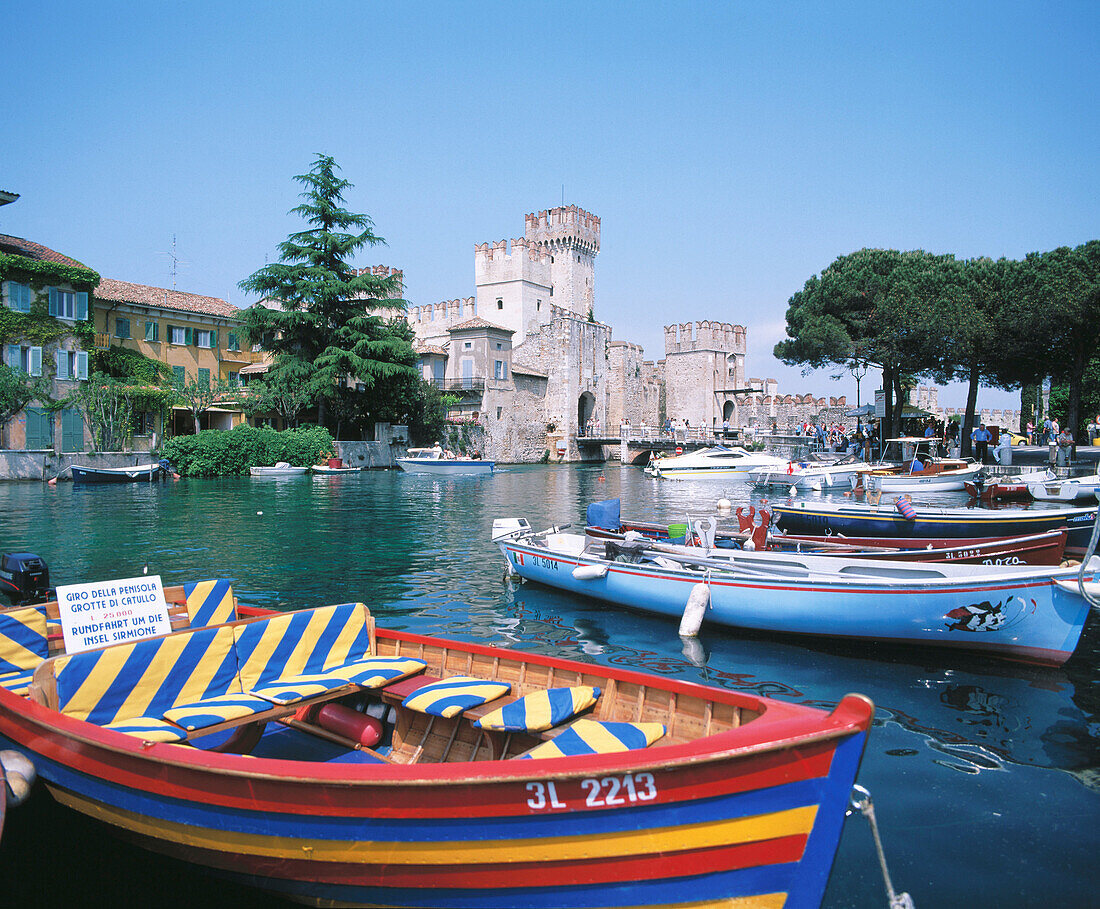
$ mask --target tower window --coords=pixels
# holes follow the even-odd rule
[[[498,311],[503,309],[503,303],[502,299],[498,298],[496,302],[497,302]]]
[[[541,299],[540,299],[536,301],[536,311],[539,311],[541,308]]]
[[[552,255],[550,258],[550,263],[553,264],[554,264],[554,258]]]

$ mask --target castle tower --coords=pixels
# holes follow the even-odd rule
[[[588,318],[594,311],[594,262],[600,247],[600,218],[574,205],[525,215],[525,239],[549,255],[551,287],[554,305],[570,311],[582,318]]]

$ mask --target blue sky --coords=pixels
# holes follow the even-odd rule
[[[0,186],[23,197],[0,210],[0,231],[45,243],[116,279],[171,287],[169,252],[175,235],[179,289],[247,302],[237,287],[300,222],[287,215],[315,152],[333,155],[352,184],[347,207],[370,214],[388,246],[362,253],[358,265],[385,263],[405,270],[408,299],[417,305],[474,294],[473,244],[523,235],[523,215],[561,203],[580,205],[602,218],[602,249],[597,261],[596,308],[617,339],[641,343],[651,359],[664,355],[662,325],[704,318],[746,325],[749,375],[778,378],[782,393],[855,394],[854,382],[782,366],[770,353],[784,333],[787,299],[838,256],[866,246],[1010,258],[1100,237],[1098,3],[1087,3],[452,3],[61,3],[48,1],[2,7]],[[983,391],[979,404],[1013,407],[1019,395]],[[940,404],[963,405],[963,390],[941,392]]]

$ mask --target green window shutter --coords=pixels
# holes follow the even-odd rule
[[[185,344],[190,346],[196,343],[195,333],[192,327],[186,327],[184,332],[185,336]]]
[[[87,320],[88,316],[88,292],[78,292],[75,296],[75,320],[80,321]]]
[[[198,383],[202,385],[209,386],[210,384],[210,370],[207,368],[199,368],[197,372]]]
[[[57,317],[59,313],[58,294],[58,289],[51,287],[48,290],[48,314]]]
[[[42,376],[42,347],[31,347],[30,352],[29,363],[30,375],[35,376]]]
[[[21,349],[19,345],[7,345],[7,364],[14,370],[20,371],[21,367]]]
[[[69,378],[68,365],[68,352],[59,348],[56,352],[56,379],[63,380]]]
[[[211,336],[211,346],[213,349],[217,349],[219,345],[218,330],[214,329]]]
[[[174,380],[182,384],[186,381],[186,376],[185,367],[181,366],[173,366],[172,368]]]
[[[227,332],[227,349],[234,351],[239,351],[239,343],[237,333],[233,332]]]
[[[76,352],[75,364],[76,368],[76,378],[82,380],[87,380],[88,376],[88,352],[81,350]]]
[[[147,322],[145,324],[145,340],[149,342],[155,341],[157,340],[156,336],[157,322]]]

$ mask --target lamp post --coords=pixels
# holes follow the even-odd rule
[[[860,395],[860,384],[861,380],[867,373],[869,368],[867,360],[857,355],[853,357],[853,362],[849,369],[855,379],[857,387],[857,398],[856,407],[859,408],[861,404]]]

